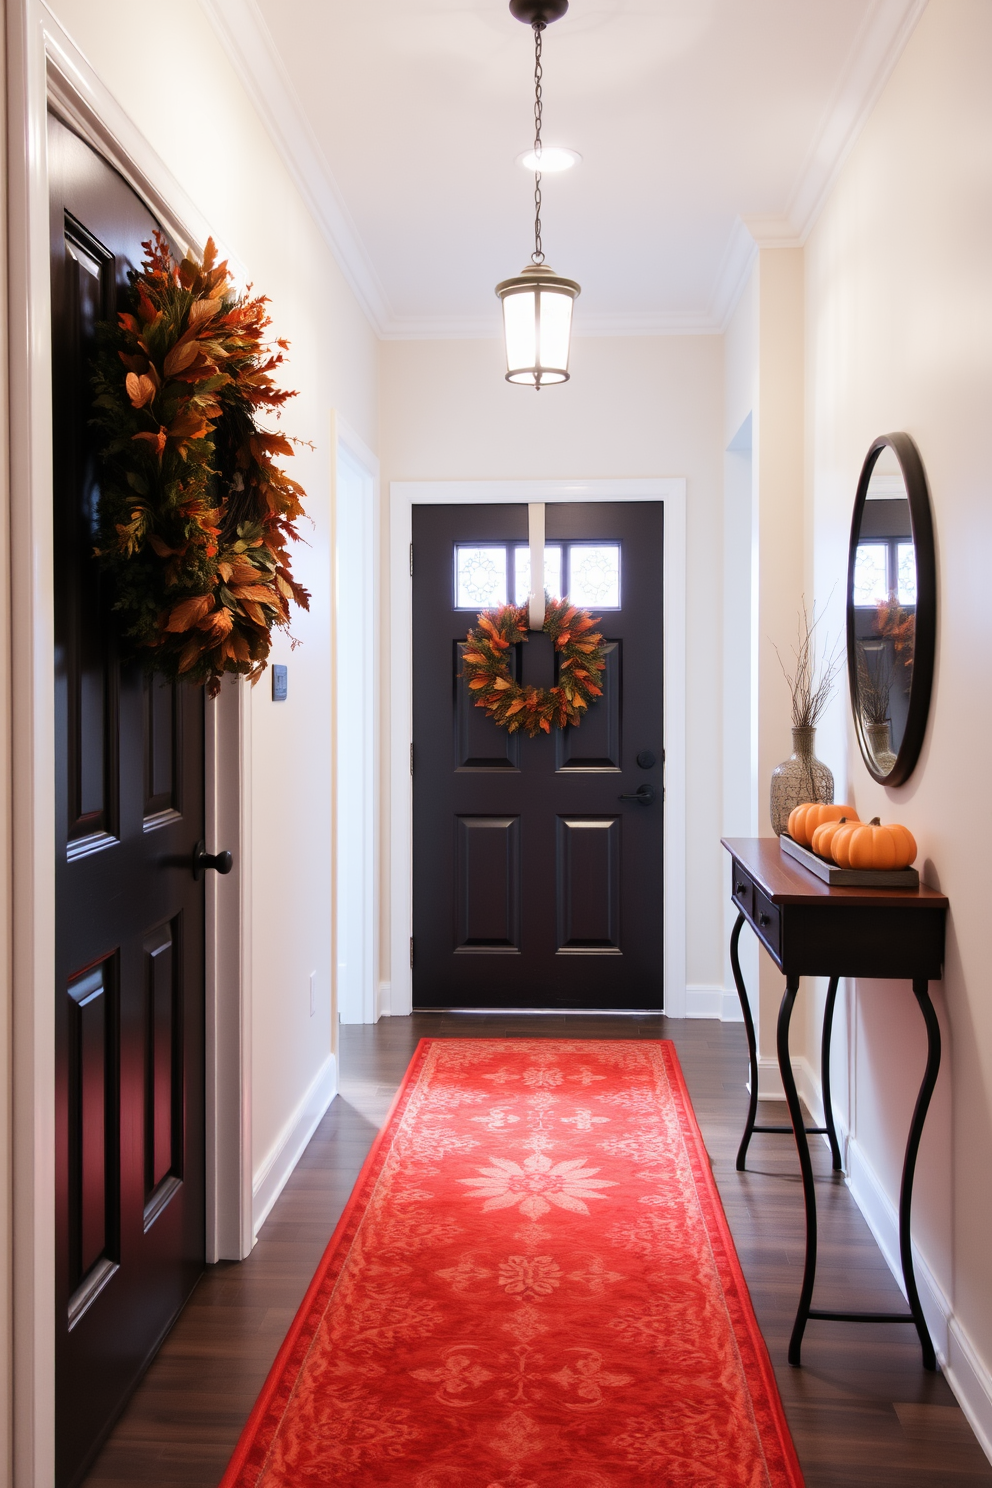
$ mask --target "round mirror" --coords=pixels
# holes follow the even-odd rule
[[[918,450],[909,435],[898,433],[881,436],[872,443],[862,469],[855,502],[850,542],[847,599],[847,653],[852,707],[862,755],[871,775],[879,782],[896,786],[910,777],[922,747],[929,708],[935,654],[936,570],[931,512],[926,477]]]

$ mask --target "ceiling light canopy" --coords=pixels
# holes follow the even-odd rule
[[[545,385],[567,381],[573,301],[581,291],[577,282],[557,275],[545,262],[541,232],[541,184],[545,153],[541,138],[543,106],[542,89],[542,34],[547,25],[561,17],[568,9],[568,0],[510,0],[510,12],[518,19],[532,27],[535,44],[535,136],[531,167],[535,172],[535,247],[530,262],[518,275],[495,286],[502,304],[508,381],[540,389]]]
[[[539,171],[544,174],[565,172],[580,163],[582,158],[579,153],[566,147],[544,145],[539,156],[533,146],[517,157],[517,162],[530,171]]]

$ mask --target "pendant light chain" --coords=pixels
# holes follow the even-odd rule
[[[573,302],[581,292],[579,283],[556,274],[546,263],[542,240],[543,33],[547,26],[567,13],[569,0],[509,0],[510,15],[532,28],[534,39],[534,140],[533,155],[534,183],[534,248],[531,259],[518,274],[496,284],[496,294],[502,303],[507,382],[533,387],[538,392],[546,386],[568,382]]]
[[[545,22],[535,20],[533,26],[535,41],[535,68],[534,72],[535,92],[535,105],[534,110],[535,132],[534,152],[538,165],[535,175],[534,201],[535,205],[535,247],[531,260],[538,265],[543,262],[541,210],[542,202],[540,161],[542,152],[542,126],[543,102],[542,81],[543,77],[542,60],[542,36]]]

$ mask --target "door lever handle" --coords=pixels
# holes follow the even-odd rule
[[[230,873],[233,867],[233,858],[231,852],[226,850],[216,854],[208,854],[205,850],[205,842],[201,839],[194,848],[192,858],[192,870],[194,879],[198,881],[202,877],[205,870],[212,869],[223,875]]]
[[[627,794],[623,794],[619,796],[619,800],[627,800],[636,801],[643,805],[649,805],[653,803],[656,793],[654,787],[647,783],[643,783],[635,793]]]

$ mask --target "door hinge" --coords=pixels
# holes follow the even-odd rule
[[[410,769],[411,777],[414,773],[414,746],[411,741],[410,748]]]
[[[409,546],[409,573],[412,578],[414,571],[414,552],[413,543],[411,542]]]
[[[410,957],[410,968],[413,969],[414,963],[414,943],[412,935],[410,938],[410,949],[409,953]]]

